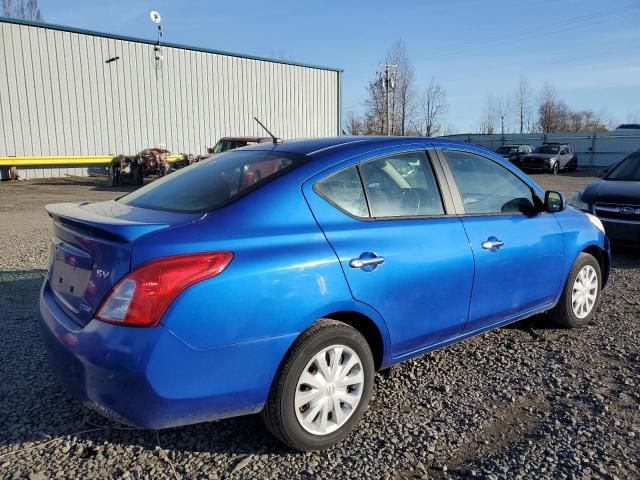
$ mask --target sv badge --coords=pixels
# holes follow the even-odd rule
[[[96,272],[97,277],[103,279],[107,279],[109,276],[111,272],[100,269],[99,268]]]

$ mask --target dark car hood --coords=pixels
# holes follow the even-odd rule
[[[602,179],[593,182],[588,185],[583,192],[582,199],[589,204],[598,203],[631,204],[636,205],[640,205],[640,182],[624,181],[614,181]]]
[[[529,159],[550,159],[558,156],[560,154],[548,154],[535,153],[531,154],[523,155],[522,159],[526,160]]]

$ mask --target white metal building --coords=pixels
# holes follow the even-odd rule
[[[135,152],[154,145],[164,145],[174,153],[202,153],[222,136],[255,135],[264,136],[265,132],[252,119],[256,115],[277,135],[285,139],[336,135],[340,132],[341,92],[341,70],[162,43],[159,53],[163,60],[157,60],[153,41],[79,30],[65,27],[0,18],[0,157],[72,157],[109,155]]]

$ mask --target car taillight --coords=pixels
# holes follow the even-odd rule
[[[155,326],[168,306],[184,289],[197,282],[216,276],[224,270],[233,258],[232,252],[217,252],[190,254],[161,258],[142,265],[118,282],[109,293],[98,310],[96,318],[111,323],[136,326]]]

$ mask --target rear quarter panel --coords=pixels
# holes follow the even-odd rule
[[[302,169],[274,181],[220,210],[208,214],[206,218],[188,225],[162,231],[146,236],[133,245],[132,268],[154,258],[192,252],[230,250],[235,255],[226,270],[216,277],[196,284],[183,291],[162,316],[161,323],[192,348],[204,349],[300,333],[320,318],[338,311],[356,311],[372,319],[379,327],[384,343],[388,343],[388,334],[383,321],[374,310],[353,300],[337,258],[314,219],[305,201],[300,186],[306,171]]]

